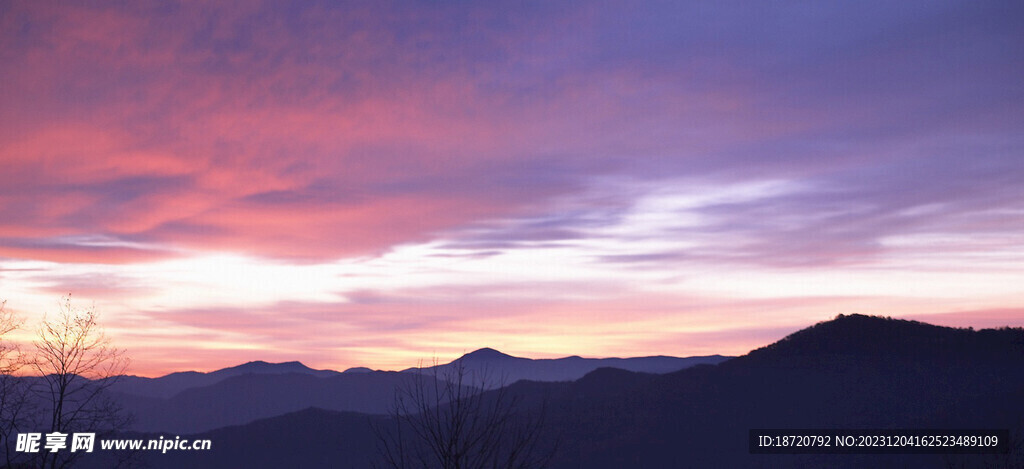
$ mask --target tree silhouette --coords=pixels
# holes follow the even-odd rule
[[[20,461],[14,447],[15,437],[27,420],[28,414],[31,408],[28,392],[28,383],[23,379],[19,379],[15,374],[22,370],[25,365],[25,357],[18,346],[4,338],[10,333],[20,328],[22,321],[11,312],[5,309],[6,302],[0,300],[0,439],[4,444],[0,448],[3,452],[3,464],[7,467],[12,467]]]
[[[397,469],[419,468],[426,469],[452,469],[543,468],[553,453],[540,443],[545,409],[520,409],[520,397],[512,393],[502,380],[489,380],[486,371],[470,372],[460,361],[441,368],[435,364],[428,373],[421,367],[409,376],[408,384],[397,390],[389,425],[384,428],[377,428],[378,452],[385,467]]]
[[[128,361],[121,350],[114,348],[99,326],[95,309],[73,309],[70,296],[63,297],[57,317],[44,320],[37,333],[34,356],[30,365],[38,374],[39,381],[33,390],[43,409],[38,414],[37,428],[46,428],[48,433],[57,432],[70,435],[75,432],[95,433],[97,439],[127,427],[131,419],[105,392],[125,371]],[[70,467],[82,453],[45,451],[37,454],[36,466],[47,468]]]

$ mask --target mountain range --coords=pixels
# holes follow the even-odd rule
[[[339,375],[339,372],[331,370],[314,370],[297,361],[278,363],[270,363],[263,361],[253,361],[244,364],[207,373],[192,371],[177,372],[156,378],[133,376],[119,376],[111,387],[111,391],[140,396],[162,398],[168,398],[187,389],[208,386],[232,377],[250,374],[305,374],[322,377]]]
[[[545,382],[519,381],[500,391],[520,397],[521,413],[545,411],[541,445],[554,450],[549,468],[694,467],[892,467],[1024,467],[1024,329],[1014,328],[976,330],[947,328],[911,321],[856,315],[839,316],[741,356],[712,365],[698,365],[661,375],[601,367],[574,381]],[[241,425],[217,429],[192,436],[214,441],[214,451],[144,455],[151,467],[338,467],[369,467],[379,458],[374,431],[394,424],[385,416],[310,408]],[[1009,429],[1011,450],[1008,454],[806,454],[750,454],[748,431],[757,428],[799,429],[912,428],[932,429],[979,428]],[[490,350],[483,355],[502,359]]]
[[[443,380],[453,369],[460,368],[477,376],[488,376],[489,382],[472,382],[465,385],[494,387],[494,383],[508,384],[525,379],[537,381],[569,381],[577,379],[598,368],[612,366],[627,370],[657,373],[671,372],[697,365],[718,363],[730,358],[721,356],[679,358],[662,356],[650,357],[591,359],[574,356],[560,359],[531,359],[509,356],[488,347],[464,355],[450,363],[421,368],[413,368],[398,372],[351,368],[344,372],[312,369],[298,362],[277,363],[253,362],[208,373],[192,372],[173,373],[159,378],[121,377],[110,387],[113,397],[135,416],[134,431],[191,433],[245,423],[311,407],[371,414],[388,414],[392,409],[396,390],[408,384],[414,373],[423,373]]]

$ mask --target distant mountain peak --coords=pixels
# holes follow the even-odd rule
[[[477,360],[511,359],[516,357],[511,356],[494,349],[485,347],[467,354],[460,358],[460,360],[468,359]]]
[[[261,360],[255,360],[232,367],[226,368],[212,372],[221,375],[232,375],[242,373],[288,373],[292,372],[309,373],[317,371],[310,368],[298,361],[291,361],[287,362],[273,363]]]
[[[271,363],[261,360],[253,360],[233,366],[224,368],[226,369],[237,368],[244,368],[265,367],[271,365]]]
[[[267,367],[290,368],[301,368],[306,369],[308,367],[298,361],[293,361],[276,363],[272,363],[261,360],[257,360],[255,361],[251,361],[238,366],[235,368],[260,368]]]

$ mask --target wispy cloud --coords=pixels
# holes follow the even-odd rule
[[[1024,73],[1018,26],[1024,12],[1015,2],[934,2],[730,5],[652,1],[501,5],[436,2],[395,3],[143,2],[76,5],[15,2],[0,8],[0,154],[0,279],[11,308],[37,312],[55,290],[68,288],[94,296],[123,318],[164,318],[167,345],[185,331],[213,334],[219,347],[260,336],[284,357],[305,337],[315,358],[333,353],[323,330],[352,342],[359,354],[392,361],[400,351],[439,345],[438,327],[464,332],[444,337],[460,348],[472,335],[542,353],[595,341],[605,330],[637,325],[619,341],[655,344],[638,329],[669,330],[660,343],[692,336],[683,327],[642,321],[672,304],[684,316],[707,317],[684,305],[737,298],[800,297],[821,308],[815,298],[861,296],[855,307],[924,315],[922,297],[956,282],[974,282],[949,307],[933,304],[933,311],[1017,311],[1011,280],[1021,273],[1024,90],[1015,78]],[[266,307],[327,305],[349,318],[423,330],[399,339],[369,338],[376,325],[353,332],[280,317]],[[590,326],[587,340],[539,332],[528,345],[511,339],[502,321],[524,321],[543,304],[551,317],[576,317]],[[752,327],[744,315],[715,310],[723,333],[784,328],[815,316],[795,302],[781,307],[794,315]],[[622,302],[637,305],[629,319],[576,316],[581,309]],[[932,282],[902,297],[884,286],[915,279]],[[488,304],[500,304],[503,320],[485,321]],[[155,334],[151,329],[132,331],[126,319],[116,326],[127,334]],[[674,299],[646,302],[653,293]]]

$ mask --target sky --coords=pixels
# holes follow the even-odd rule
[[[27,322],[10,340],[28,343],[39,320],[55,313],[64,294],[79,308],[94,308],[113,343],[126,350],[134,374],[154,376],[177,370],[211,370],[252,360],[303,362],[312,367],[400,369],[437,358],[443,362],[483,346],[526,357],[741,354],[840,313],[878,314],[962,327],[1024,326],[1024,4],[1016,1],[580,1],[476,2],[458,1],[133,1],[43,2],[0,0],[0,300]]]

